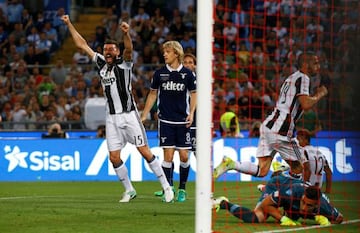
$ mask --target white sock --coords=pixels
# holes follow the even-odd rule
[[[124,187],[126,192],[133,191],[134,189],[134,187],[133,187],[129,177],[128,174],[128,170],[124,163],[120,167],[116,168],[114,168],[115,172],[117,175],[119,180],[120,180]]]
[[[250,162],[247,161],[243,162],[235,161],[235,170],[237,170],[239,172],[255,176],[257,176],[257,175],[259,171],[259,166]]]
[[[167,180],[164,172],[160,164],[158,159],[154,159],[152,162],[148,163],[151,169],[152,170],[159,180],[163,189],[165,189],[169,187],[170,186]],[[170,164],[171,166],[171,163]]]
[[[184,168],[186,168],[190,166],[190,160],[189,159],[185,162],[180,161],[180,166]]]

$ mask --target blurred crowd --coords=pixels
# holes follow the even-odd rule
[[[330,117],[329,111],[347,113],[353,111],[352,90],[348,75],[358,69],[355,62],[359,58],[355,48],[359,29],[359,1],[299,0],[257,0],[251,1],[219,0],[215,3],[214,38],[213,87],[214,103],[213,120],[217,129],[220,117],[225,111],[228,102],[236,100],[237,106],[236,112],[241,122],[241,127],[247,129],[256,121],[261,121],[276,101],[279,87],[286,77],[297,69],[296,64],[297,57],[303,50],[312,50],[321,58],[321,72],[311,87],[313,91],[321,84],[329,85],[330,95],[316,107],[315,113],[323,121]],[[0,106],[1,128],[9,130],[24,130],[47,129],[50,122],[59,122],[63,129],[85,129],[84,120],[84,108],[87,97],[99,97],[103,95],[96,71],[89,58],[80,49],[73,54],[73,64],[65,64],[61,58],[54,61],[50,60],[61,47],[68,33],[60,18],[65,13],[63,8],[59,8],[56,15],[50,19],[45,19],[42,11],[30,13],[20,0],[13,0],[0,10]],[[164,64],[160,45],[166,40],[178,40],[182,45],[186,53],[196,54],[196,1],[168,1],[134,0],[132,1],[111,1],[117,3],[108,6],[101,22],[94,26],[94,33],[87,40],[91,48],[101,53],[105,38],[117,39],[121,43],[122,33],[118,26],[123,20],[131,25],[131,35],[134,45],[133,93],[140,112],[143,108],[154,70]],[[155,123],[148,127],[156,128],[156,111],[155,106],[149,118]],[[43,70],[48,64],[50,68],[48,73]],[[343,114],[350,118],[352,114]]]

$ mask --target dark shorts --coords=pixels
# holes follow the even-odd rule
[[[190,128],[187,128],[185,124],[173,124],[165,123],[160,121],[159,126],[159,137],[160,141],[159,145],[162,147],[167,147],[171,148],[172,147],[180,149],[191,149],[192,147],[190,131]]]
[[[196,151],[196,127],[190,127],[190,131],[191,139],[192,146],[191,151]]]

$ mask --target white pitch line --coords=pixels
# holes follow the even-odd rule
[[[257,233],[268,233],[285,232],[290,232],[306,230],[313,229],[324,228],[334,226],[338,224],[333,224],[331,225],[324,226],[318,225],[316,225],[304,227],[295,228],[283,229],[276,230],[264,231],[254,232]],[[360,219],[355,219],[353,220],[344,221],[340,224],[351,224],[355,223],[360,222]]]

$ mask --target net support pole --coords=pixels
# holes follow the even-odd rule
[[[213,1],[197,0],[197,68],[196,72],[197,80],[197,112],[196,117],[197,129],[197,133],[196,137],[197,141],[197,149],[196,153],[197,157],[196,178],[196,210],[195,229],[196,233],[208,233],[212,232],[211,228],[212,218],[212,189],[212,168],[211,164],[212,158],[212,78],[212,60],[213,56],[212,52],[213,12]]]

